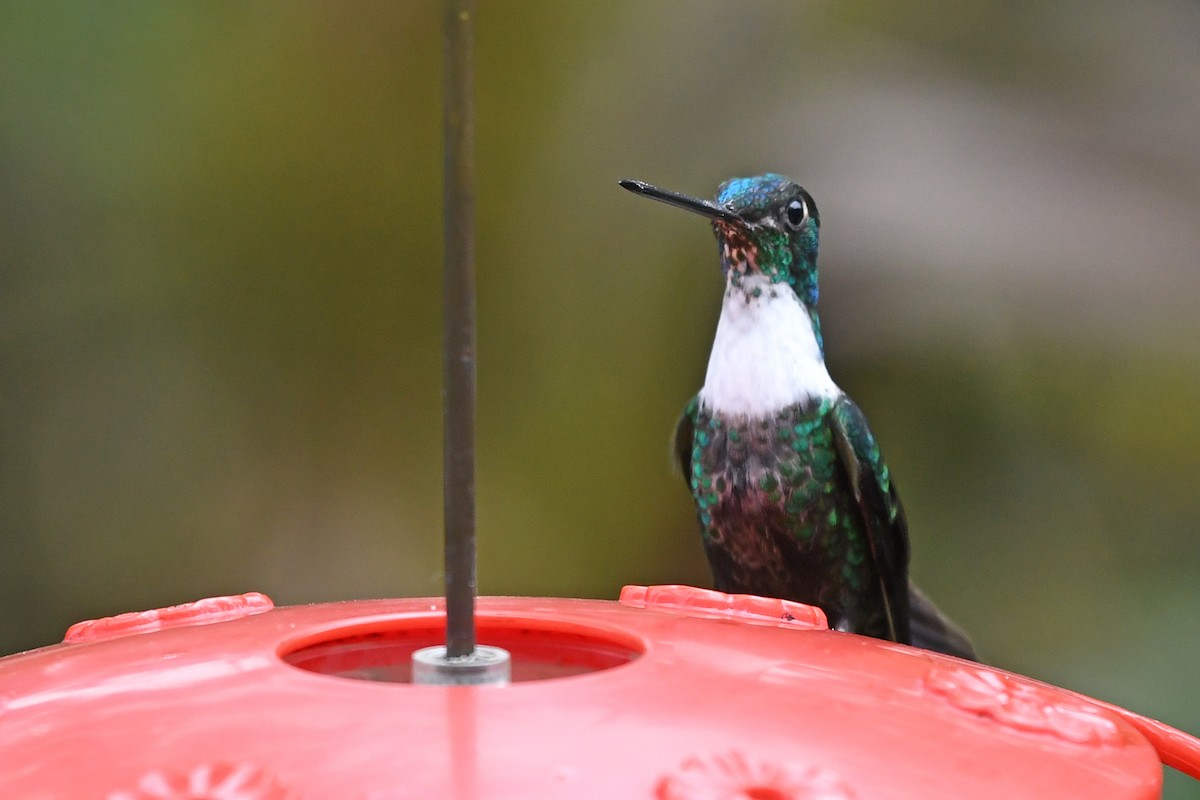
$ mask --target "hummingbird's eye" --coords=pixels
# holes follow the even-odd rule
[[[787,206],[785,210],[785,218],[788,225],[794,229],[798,229],[808,219],[808,210],[805,204],[802,200],[797,199],[791,201]]]

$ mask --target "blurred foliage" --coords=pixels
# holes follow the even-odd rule
[[[1200,693],[1186,666],[1199,658],[1200,380],[1200,225],[1199,8],[1180,2],[723,4],[718,2],[566,4],[481,2],[477,34],[480,588],[485,592],[613,597],[623,582],[707,582],[687,492],[670,470],[666,441],[679,409],[701,382],[720,292],[714,247],[704,224],[621,193],[615,180],[632,176],[702,195],[727,176],[777,170],[802,180],[816,196],[824,218],[822,307],[832,373],[868,413],[900,484],[912,527],[915,576],[972,634],[988,659],[1200,731]],[[282,603],[437,592],[440,587],[440,18],[433,2],[125,4],[5,2],[0,49],[0,653],[49,644],[77,619],[255,589]]]

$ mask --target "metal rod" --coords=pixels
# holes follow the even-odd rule
[[[474,276],[473,46],[474,0],[443,0],[444,184],[444,453],[445,586],[447,627],[447,658],[469,657],[476,649],[475,624],[476,568],[474,442],[476,381],[475,299]]]

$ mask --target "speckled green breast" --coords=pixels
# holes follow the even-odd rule
[[[868,562],[862,523],[834,444],[829,418],[834,400],[820,399],[792,406],[767,419],[738,419],[704,412],[696,402],[687,409],[692,421],[691,486],[716,587],[722,591],[782,597],[823,607],[832,626],[872,635],[886,635],[878,584]]]

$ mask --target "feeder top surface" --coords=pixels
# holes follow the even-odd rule
[[[378,600],[274,609],[262,594],[225,598],[75,626],[63,644],[0,659],[0,797],[204,798],[211,800],[444,797],[465,798],[773,798],[1157,798],[1161,766],[1151,745],[1121,718],[1077,695],[1001,671],[917,649],[827,630],[819,610],[757,598],[746,600],[684,587],[628,587],[621,602],[561,599],[479,598],[479,640],[512,652],[514,683],[503,687],[424,686],[407,683],[411,652],[440,638],[445,619],[441,599]]]

